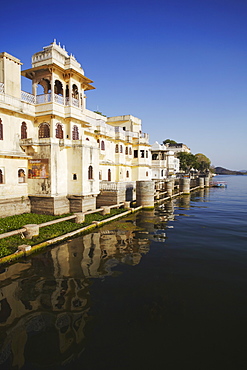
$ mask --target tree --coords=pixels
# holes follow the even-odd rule
[[[210,165],[211,163],[210,159],[203,154],[201,153],[197,153],[196,155],[195,153],[196,161],[196,166],[195,168],[202,172],[205,172],[210,169]]]
[[[190,153],[182,152],[178,152],[177,155],[176,155],[180,162],[180,170],[185,171],[187,174],[192,168],[196,168],[196,165],[197,163],[195,155],[194,155]]]
[[[178,152],[176,156],[180,161],[180,170],[185,171],[187,174],[193,168],[201,172],[207,172],[209,171],[211,162],[210,159],[203,154],[201,153],[194,155],[190,153],[182,152]]]
[[[163,142],[164,146],[166,144],[177,144],[177,142],[173,140],[169,139],[167,139],[164,141]]]

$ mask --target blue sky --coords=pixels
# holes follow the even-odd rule
[[[1,23],[0,51],[6,51],[22,60],[24,70],[31,67],[31,55],[52,42],[54,38],[64,46],[69,53],[73,53],[84,69],[85,75],[93,80],[96,89],[87,93],[87,107],[92,110],[98,110],[108,116],[131,114],[142,119],[143,131],[150,134],[150,143],[157,141],[161,143],[168,138],[187,144],[194,154],[201,152],[209,157],[213,165],[239,170],[247,168],[247,0],[239,0],[119,0],[46,1],[38,2],[13,0],[8,2],[1,2]],[[29,90],[29,86],[25,84],[22,90]]]

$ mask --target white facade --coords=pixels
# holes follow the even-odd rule
[[[6,53],[0,53],[0,203],[8,205],[10,214],[21,213],[27,211],[61,214],[71,211],[86,211],[96,208],[96,200],[103,184],[104,188],[120,182],[126,186],[139,180],[151,180],[151,157],[147,134],[142,133],[141,120],[130,115],[108,118],[87,109],[85,92],[94,89],[77,60],[62,47],[54,42],[32,56],[32,68],[20,71],[21,61]],[[32,80],[32,94],[21,91],[20,75]],[[0,213],[0,218],[7,215],[6,210]]]
[[[164,144],[160,144],[156,141],[151,147],[152,163],[151,161],[152,169],[152,179],[155,180],[161,180],[173,176],[178,172],[179,172],[179,159],[175,157],[175,155],[173,151],[167,149],[167,148]]]

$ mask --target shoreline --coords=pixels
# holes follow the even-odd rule
[[[45,241],[40,243],[33,246],[29,249],[24,251],[18,251],[9,255],[0,258],[0,266],[2,267],[7,266],[31,255],[32,254],[37,253],[49,246],[52,246],[81,234],[85,234],[89,233],[95,229],[113,221],[124,217],[129,214],[137,212],[143,209],[149,209],[149,207],[138,206],[140,207],[132,208],[120,214],[112,216],[100,221],[94,221],[89,225],[83,227],[73,231]],[[154,200],[154,204],[159,204],[173,199],[173,198],[185,195],[189,195],[184,192],[179,192],[164,198]],[[190,189],[190,192],[202,189],[199,185],[195,187]],[[150,207],[152,210],[155,207]]]

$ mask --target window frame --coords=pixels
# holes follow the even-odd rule
[[[27,125],[25,121],[23,121],[21,125],[21,139],[27,139]]]
[[[48,123],[47,122],[43,122],[39,125],[38,132],[38,137],[39,139],[46,138],[50,138],[50,127]]]
[[[27,173],[26,168],[20,167],[22,168],[18,168],[18,173],[17,171],[18,177],[18,184],[23,184],[27,183]],[[24,176],[20,176],[21,170],[24,174]],[[22,179],[24,180],[21,180]]]
[[[88,168],[88,180],[93,180],[93,167],[91,164]]]
[[[58,139],[64,139],[64,136],[63,127],[61,123],[57,123],[56,125],[55,132],[55,137]]]
[[[73,125],[72,130],[72,140],[79,140],[79,130],[77,125]]]
[[[5,172],[3,167],[1,167],[0,170],[0,185],[6,184],[5,183]]]

